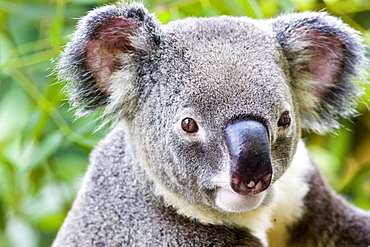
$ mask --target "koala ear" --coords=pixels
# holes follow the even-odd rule
[[[321,133],[326,132],[338,127],[338,117],[351,117],[355,112],[355,97],[361,93],[360,87],[356,83],[356,81],[364,71],[366,62],[365,55],[365,50],[360,37],[357,32],[338,19],[323,13],[303,12],[305,13],[288,14],[277,18],[273,20],[273,29],[287,59],[291,81],[293,94],[297,100],[303,128]]]
[[[95,9],[79,21],[77,29],[71,41],[60,56],[56,68],[59,79],[67,82],[66,87],[73,107],[77,109],[77,115],[83,115],[107,105],[114,111],[119,110],[121,114],[132,111],[139,91],[137,75],[143,65],[141,59],[150,53],[159,42],[159,24],[153,16],[148,14],[145,8],[140,4],[135,3],[129,4],[121,2],[118,6],[111,5]]]

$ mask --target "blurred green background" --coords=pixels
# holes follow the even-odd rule
[[[88,155],[90,151],[109,129],[107,128],[96,131],[95,115],[75,120],[73,113],[69,111],[61,85],[57,83],[54,76],[52,59],[56,57],[68,40],[68,36],[73,32],[77,19],[93,8],[110,2],[103,0],[0,0],[0,246],[20,246],[25,247],[50,246],[73,201],[88,163]],[[305,134],[315,160],[322,168],[332,186],[354,204],[365,209],[370,209],[370,113],[367,105],[370,91],[367,86],[367,95],[360,99],[359,111],[363,114],[356,119],[342,121],[343,128],[334,135],[324,137]],[[366,45],[370,45],[370,0],[364,0],[229,0],[151,0],[143,0],[144,4],[163,22],[188,16],[244,15],[256,18],[264,18],[273,17],[285,11],[324,10],[342,18],[348,24],[363,33]]]

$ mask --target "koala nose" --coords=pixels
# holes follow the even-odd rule
[[[232,189],[237,193],[241,195],[246,195],[250,193],[257,194],[267,189],[271,183],[272,173],[272,168],[270,154],[270,147],[268,133],[266,127],[260,122],[253,120],[239,120],[228,125],[225,130],[227,143],[231,157],[230,178],[230,184]]]

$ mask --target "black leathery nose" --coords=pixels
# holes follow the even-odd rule
[[[272,175],[272,167],[270,155],[270,148],[268,132],[265,126],[260,122],[253,120],[239,120],[228,125],[225,130],[226,138],[231,158],[230,171],[230,184],[232,189],[237,193],[241,195],[246,195],[250,193],[257,194],[267,189],[271,183]]]

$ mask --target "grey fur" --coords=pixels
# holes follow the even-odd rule
[[[336,119],[339,115],[349,116],[354,113],[352,99],[361,92],[354,82],[364,69],[365,53],[358,34],[339,20],[324,13],[287,14],[274,19],[259,21],[242,17],[189,18],[162,25],[139,4],[119,3],[94,10],[80,21],[76,33],[60,57],[57,68],[60,79],[66,81],[72,103],[80,115],[104,106],[106,116],[116,119],[116,126],[91,154],[91,162],[76,200],[53,246],[370,246],[370,214],[352,207],[332,191],[324,181],[316,167],[305,154],[305,147],[299,143],[301,128],[322,132],[338,127]],[[230,157],[224,130],[231,122],[251,120],[263,123],[269,135],[273,173],[272,183],[266,191],[248,197],[246,205],[241,206],[219,190],[228,189]],[[180,128],[183,118],[193,118],[200,128],[196,133],[187,133]],[[277,125],[283,113],[288,111],[291,121],[287,126]],[[291,212],[285,212],[280,206],[292,206]],[[274,229],[283,237],[279,244]],[[322,60],[327,66],[327,70],[322,70]],[[323,59],[318,53],[326,55]]]

